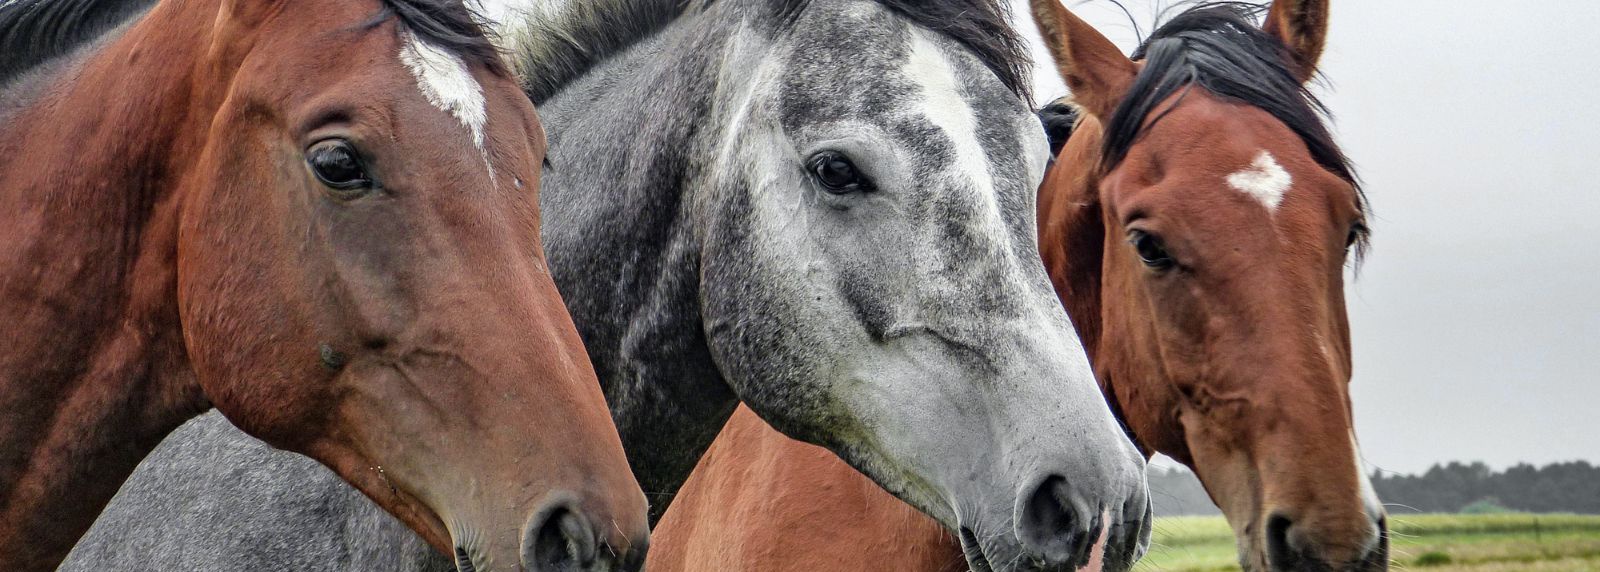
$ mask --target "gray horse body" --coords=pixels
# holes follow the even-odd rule
[[[881,68],[860,67],[856,50],[882,49],[875,44],[777,49],[757,3],[726,0],[675,21],[574,76],[546,97],[531,85],[551,146],[542,189],[543,241],[551,271],[588,349],[636,475],[658,517],[740,400],[788,435],[827,446],[889,490],[984,546],[993,562],[1026,562],[1010,539],[1018,495],[1066,499],[1109,517],[1114,554],[1130,559],[1148,537],[1141,460],[1106,410],[1075,338],[1037,261],[1032,198],[1046,159],[1043,136],[1025,104],[958,43],[896,20],[892,12],[851,6],[817,25],[854,25],[938,55],[974,120],[970,142],[952,139],[939,123],[893,110],[920,88],[899,73],[916,54],[899,53]],[[260,445],[212,413],[182,428],[143,463],[61,570],[452,570],[451,563],[314,462]],[[811,190],[804,165],[772,169],[774,154],[799,156],[827,144],[858,153],[885,188],[865,197],[834,196]],[[850,43],[857,34],[820,30],[791,32],[802,41]],[[1035,470],[1081,490],[1030,494]],[[801,85],[771,71],[780,50],[785,63],[822,82]],[[751,241],[774,230],[794,233],[774,246]],[[940,459],[965,465],[949,475],[927,469]],[[930,151],[916,155],[878,141],[923,145]],[[863,233],[863,222],[893,231],[888,238]],[[904,199],[925,185],[936,200]],[[894,240],[939,246],[921,254]],[[904,415],[891,409],[901,404],[932,408]],[[850,316],[849,323],[826,323],[823,313]],[[807,232],[827,240],[803,245]],[[827,313],[811,302],[846,308]]]
[[[306,457],[273,448],[235,428],[215,410],[185,423],[156,449],[144,461],[58,570],[80,572],[125,571],[129,572],[184,571],[237,572],[452,571],[454,564],[322,465]]]

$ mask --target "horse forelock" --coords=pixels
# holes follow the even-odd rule
[[[486,18],[479,14],[463,0],[382,0],[385,12],[394,14],[406,29],[420,39],[469,63],[480,65],[498,74],[506,72],[506,67],[485,26]]]

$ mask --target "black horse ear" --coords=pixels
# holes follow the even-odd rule
[[[1076,107],[1070,103],[1070,98],[1064,97],[1051,102],[1038,111],[1038,115],[1044,128],[1050,146],[1052,158],[1059,155],[1061,148],[1066,142],[1077,122],[1079,117]]]
[[[1330,6],[1328,0],[1274,0],[1268,12],[1262,29],[1284,44],[1288,49],[1297,78],[1303,83],[1310,80],[1315,74],[1327,38]]]

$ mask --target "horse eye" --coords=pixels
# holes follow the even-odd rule
[[[1160,239],[1146,232],[1134,229],[1130,234],[1129,243],[1133,246],[1141,260],[1147,266],[1154,269],[1168,269],[1176,264],[1164,247]]]
[[[371,181],[354,148],[348,141],[340,139],[328,139],[315,144],[307,151],[307,162],[315,176],[325,185],[335,190],[346,191],[364,190],[371,188]]]
[[[808,163],[809,171],[826,190],[833,194],[846,194],[854,192],[874,190],[871,183],[843,154],[831,151],[825,151],[812,156]]]

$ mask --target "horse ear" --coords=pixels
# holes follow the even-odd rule
[[[1088,24],[1063,7],[1058,0],[1031,0],[1031,11],[1042,37],[1054,60],[1059,73],[1071,91],[1075,102],[1091,115],[1107,119],[1129,89],[1138,73],[1137,65],[1125,56],[1114,44]]]
[[[1266,32],[1280,41],[1288,48],[1297,77],[1302,82],[1308,81],[1314,76],[1327,36],[1329,16],[1329,0],[1274,0],[1268,12],[1263,27]]]

